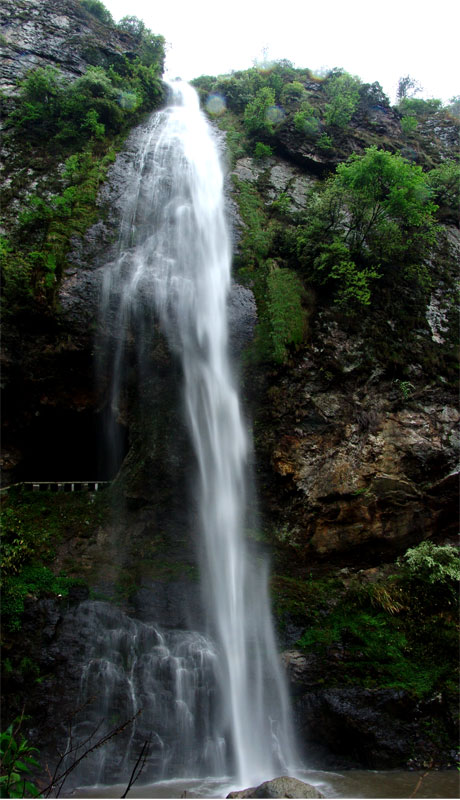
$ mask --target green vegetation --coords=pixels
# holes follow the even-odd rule
[[[260,348],[266,350],[265,355],[277,363],[285,363],[288,356],[288,347],[300,345],[304,338],[306,327],[306,312],[302,304],[303,288],[300,280],[296,274],[287,268],[281,268],[274,262],[267,262],[268,273],[266,281],[266,298],[259,324],[258,334],[258,343]]]
[[[265,87],[258,91],[253,100],[248,103],[244,112],[244,122],[246,130],[250,134],[258,136],[268,135],[272,133],[274,129],[274,120],[270,115],[270,111],[275,107],[275,93],[271,88]]]
[[[360,80],[345,72],[341,72],[334,73],[327,79],[325,89],[328,101],[325,110],[325,119],[326,125],[339,128],[345,128],[349,123],[358,106],[360,95]]]
[[[273,152],[272,148],[268,145],[261,142],[256,142],[254,149],[254,157],[257,159],[263,159],[272,156]]]
[[[441,221],[453,224],[458,225],[460,202],[460,162],[452,160],[447,160],[427,173],[427,181],[432,193],[433,200],[438,204],[438,216]]]
[[[20,798],[35,797],[40,796],[40,792],[36,785],[30,780],[29,775],[34,769],[40,766],[34,754],[38,752],[37,748],[31,746],[23,735],[19,733],[21,723],[23,718],[17,718],[5,731],[0,734],[1,773],[0,780],[0,797]]]
[[[79,581],[62,573],[55,575],[52,568],[57,546],[64,536],[76,536],[86,531],[89,525],[102,520],[107,508],[106,498],[97,496],[92,503],[91,497],[83,493],[22,493],[11,489],[8,496],[2,500],[1,518],[2,608],[3,623],[8,631],[18,631],[21,626],[21,617],[24,610],[24,601],[28,596],[39,597],[50,595],[67,597],[70,586]]]
[[[460,576],[458,551],[451,546],[437,546],[430,542],[424,542],[406,553],[396,564],[394,574],[371,583],[355,578],[345,584],[329,579],[312,579],[305,581],[275,577],[272,584],[276,611],[281,623],[288,619],[306,628],[297,645],[307,651],[326,656],[329,651],[340,652],[340,659],[327,660],[328,667],[319,681],[332,685],[339,683],[359,684],[369,688],[378,686],[403,689],[423,698],[437,692],[456,693],[455,676],[458,670],[457,653],[457,607],[456,598]]]
[[[335,69],[320,78],[283,60],[218,77],[204,76],[194,81],[206,110],[226,133],[232,163],[251,154],[257,161],[257,177],[247,182],[234,179],[235,195],[244,224],[236,265],[240,278],[254,290],[258,311],[257,343],[250,355],[282,364],[299,345],[297,334],[274,346],[274,288],[285,278],[271,276],[270,263],[275,263],[281,274],[297,277],[296,331],[301,330],[299,308],[314,300],[320,306],[334,306],[341,324],[355,328],[359,323],[380,332],[369,342],[367,361],[374,363],[376,358],[403,380],[407,377],[408,349],[415,341],[401,332],[426,329],[425,311],[429,293],[441,276],[451,285],[452,266],[438,222],[458,225],[459,169],[455,156],[447,160],[448,143],[455,135],[455,98],[444,109],[438,101],[414,99],[418,86],[409,76],[402,80],[398,106],[392,109],[380,83],[367,84],[341,69]],[[273,201],[269,162],[263,163],[268,153],[279,154],[323,178],[307,195],[307,205],[301,211],[288,186]],[[428,339],[418,336],[420,362],[432,365],[435,355]],[[454,348],[441,355],[449,374],[453,374]],[[215,97],[219,114],[212,111]],[[379,353],[372,347],[379,338]],[[431,132],[440,130],[438,142]],[[394,327],[388,331],[389,313]]]
[[[338,166],[335,174],[316,192],[311,195],[305,215],[305,223],[299,227],[297,234],[297,249],[300,265],[306,278],[319,286],[324,286],[333,291],[336,303],[344,310],[352,311],[357,307],[370,305],[372,292],[378,291],[377,286],[400,285],[402,281],[426,284],[429,278],[425,263],[431,247],[435,243],[437,230],[434,218],[436,207],[431,198],[426,178],[420,167],[411,165],[400,156],[372,147],[361,156],[354,155]]]
[[[53,306],[72,236],[83,233],[97,216],[96,199],[98,190],[128,130],[141,116],[159,105],[163,99],[162,73],[165,53],[164,37],[155,35],[134,17],[121,19],[119,27],[133,37],[136,56],[116,54],[108,67],[89,66],[85,73],[72,82],[58,69],[49,66],[32,70],[24,78],[14,107],[5,119],[6,139],[24,159],[42,170],[45,163],[53,184],[26,196],[20,195],[21,207],[17,216],[17,223],[0,242],[0,258],[3,286],[3,311],[9,313],[40,311]],[[86,0],[81,4],[103,23],[114,27],[110,14],[98,0]],[[14,184],[5,193],[5,206],[15,198],[16,188]]]
[[[104,24],[113,25],[113,20],[112,16],[108,10],[100,0],[80,0],[80,4],[91,14]]]
[[[458,584],[460,580],[460,565],[458,549],[450,545],[436,545],[428,539],[415,547],[408,549],[403,557],[399,559],[398,564],[402,568],[405,580],[414,586],[421,594],[424,590],[424,586],[434,587],[442,593],[442,600],[444,604],[454,607],[456,603]]]

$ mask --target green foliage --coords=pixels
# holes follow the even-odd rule
[[[113,20],[112,16],[109,11],[101,1],[102,0],[80,0],[80,4],[91,14],[99,20],[104,23],[109,25],[113,25]]]
[[[390,106],[389,100],[382,87],[378,81],[371,84],[363,84],[359,87],[360,101],[360,108],[367,110],[375,109],[376,107],[385,108],[389,108]]]
[[[434,220],[435,205],[431,199],[428,184],[420,167],[411,165],[400,156],[372,147],[362,156],[354,155],[338,166],[336,172],[319,191],[311,195],[305,215],[306,223],[299,228],[297,235],[297,250],[300,263],[314,281],[320,285],[335,287],[336,303],[350,308],[369,305],[376,280],[385,285],[414,280],[422,284],[426,279],[426,271],[423,263],[435,241],[437,230]]]
[[[23,567],[18,574],[9,575],[2,580],[2,613],[5,624],[10,631],[18,631],[21,627],[21,617],[24,610],[24,602],[27,597],[40,597],[51,595],[67,598],[69,587],[75,584],[75,580],[63,574],[55,576],[49,568],[37,563],[32,563]]]
[[[261,142],[256,142],[254,149],[254,157],[261,160],[269,157],[273,155],[273,151],[270,146]]]
[[[428,118],[438,112],[442,106],[442,101],[434,98],[426,99],[404,97],[400,102],[398,108],[404,115],[409,115],[421,120]]]
[[[446,588],[454,600],[457,596],[458,584],[460,580],[460,562],[458,549],[450,545],[435,545],[429,539],[416,546],[407,550],[403,557],[398,560],[398,564],[403,567],[405,575],[412,581],[419,583]]]
[[[414,132],[418,124],[415,116],[406,115],[401,118],[401,127],[402,131],[405,136],[409,135]]]
[[[395,382],[401,392],[403,398],[406,400],[411,396],[412,392],[415,388],[411,382],[398,379]]]
[[[150,110],[161,101],[163,95],[160,80],[164,59],[164,38],[155,36],[144,27],[140,40],[137,58],[130,60],[124,56],[116,70],[112,67],[90,66],[84,74],[72,82],[65,78],[60,71],[52,67],[38,68],[29,72],[21,83],[16,107],[8,117],[7,124],[33,140],[46,136],[57,142],[78,145],[87,141],[88,135],[101,138],[108,133],[114,135],[124,130],[134,121],[133,116],[137,112]]]
[[[320,125],[316,115],[317,113],[315,109],[308,103],[304,102],[301,107],[301,110],[295,113],[294,118],[295,129],[308,138],[313,139],[318,138],[320,130]]]
[[[19,215],[16,233],[11,239],[0,238],[0,259],[3,281],[3,312],[12,314],[30,309],[32,300],[38,303],[52,303],[65,262],[65,258],[72,235],[83,232],[95,218],[97,213],[95,202],[99,186],[115,156],[114,149],[109,149],[103,157],[93,152],[91,145],[88,149],[73,155],[64,163],[63,180],[68,184],[60,194],[50,194],[46,198],[30,194]]]
[[[29,773],[34,769],[41,766],[33,754],[38,752],[37,748],[31,746],[23,735],[18,732],[23,719],[18,717],[0,736],[1,773],[0,780],[0,796],[13,798],[40,797],[40,791],[29,778]]]
[[[269,115],[269,111],[275,104],[275,95],[273,90],[265,86],[257,92],[255,96],[247,105],[244,112],[244,124],[248,134],[253,135],[272,134],[274,127]]]
[[[258,332],[258,346],[263,356],[267,357],[279,364],[286,363],[290,346],[298,346],[303,340],[306,327],[306,313],[302,305],[303,288],[300,280],[296,274],[287,268],[280,268],[273,262],[267,262],[268,272],[266,283],[266,296],[262,311]]]
[[[458,224],[458,217],[460,205],[460,162],[452,160],[446,160],[427,174],[427,181],[432,191],[433,200],[439,205],[439,216],[444,221]]]
[[[2,614],[4,623],[9,630],[20,630],[25,598],[29,595],[38,596],[49,594],[67,596],[69,587],[76,582],[62,574],[56,577],[49,567],[55,555],[55,547],[64,533],[73,532],[75,536],[92,521],[100,521],[106,507],[106,499],[96,497],[93,503],[88,495],[51,493],[22,493],[10,490],[7,498],[2,500],[1,525],[2,530],[1,547],[2,581]]]
[[[319,285],[332,281],[336,281],[338,287],[335,293],[335,303],[344,310],[351,309],[357,304],[361,306],[370,306],[372,280],[379,278],[379,273],[374,269],[365,268],[360,270],[350,258],[350,251],[344,242],[338,239],[329,244],[325,244],[320,253],[314,260],[313,265],[318,277]]]
[[[345,72],[334,73],[328,79],[325,86],[326,95],[329,101],[326,105],[326,110],[325,119],[326,125],[338,128],[345,128],[349,123],[358,105],[360,97],[360,89],[361,83],[359,79]]]
[[[145,24],[140,19],[135,16],[128,16],[123,17],[118,23],[117,27],[121,30],[128,33],[133,36],[138,38],[142,38],[145,34],[146,28]]]
[[[317,144],[318,149],[325,153],[330,153],[333,149],[333,142],[331,138],[328,134],[324,133],[318,138],[316,145]]]
[[[301,623],[302,612],[307,626],[298,644],[304,649],[326,654],[331,649],[341,651],[340,661],[331,661],[325,682],[358,683],[367,687],[389,687],[403,689],[421,697],[440,691],[449,691],[457,668],[456,622],[445,609],[453,609],[437,582],[425,583],[425,598],[423,602],[413,591],[413,577],[408,577],[406,568],[400,565],[395,575],[379,583],[361,583],[354,579],[343,589],[336,588],[325,597],[322,587],[323,581],[305,581],[304,605],[300,604],[295,614],[297,624]]]
[[[240,212],[245,226],[240,247],[242,266],[245,272],[254,272],[257,266],[261,266],[268,256],[273,236],[273,232],[268,222],[264,205],[255,187],[248,182],[234,179],[234,185],[238,192],[237,199]]]
[[[306,98],[307,94],[305,89],[303,85],[298,81],[292,81],[284,86],[280,94],[280,102],[283,104],[290,104],[292,103],[297,104]]]

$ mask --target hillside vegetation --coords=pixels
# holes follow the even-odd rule
[[[247,156],[260,165],[257,181],[244,181],[236,174],[233,187],[244,225],[238,263],[240,278],[249,282],[256,293],[260,322],[258,337],[259,356],[282,363],[307,334],[312,291],[320,304],[332,305],[349,320],[371,316],[376,324],[383,315],[397,311],[395,349],[402,328],[419,327],[431,292],[441,280],[453,285],[442,266],[445,247],[445,225],[458,225],[460,171],[458,158],[459,106],[457,97],[445,108],[439,100],[424,100],[406,95],[415,81],[401,78],[399,104],[393,109],[379,84],[368,84],[338,68],[319,79],[307,69],[296,69],[286,60],[263,68],[259,67],[215,78],[204,76],[194,81],[208,114],[225,130],[233,164]],[[317,178],[301,209],[284,190],[267,202],[264,191],[272,155],[280,156]],[[404,356],[395,352],[389,355],[400,362]]]

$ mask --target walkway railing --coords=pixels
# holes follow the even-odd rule
[[[20,487],[22,491],[27,491],[38,492],[42,491],[61,492],[74,492],[78,491],[91,492],[96,492],[101,490],[110,485],[111,481],[63,481],[59,482],[41,481],[30,481],[26,482],[21,482],[2,487],[0,493],[7,493],[11,488]]]

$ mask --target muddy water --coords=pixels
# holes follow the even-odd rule
[[[297,774],[299,778],[315,786],[327,798],[415,798],[419,800],[430,798],[458,798],[460,794],[460,774],[456,770],[424,772],[410,771],[374,771],[354,770],[339,772],[326,772],[309,770]],[[240,788],[226,780],[203,779],[199,780],[175,780],[146,785],[135,785],[129,790],[128,798],[225,798],[230,791]],[[111,786],[87,787],[75,790],[71,797],[78,798],[120,798],[123,794],[127,785],[120,784]]]

